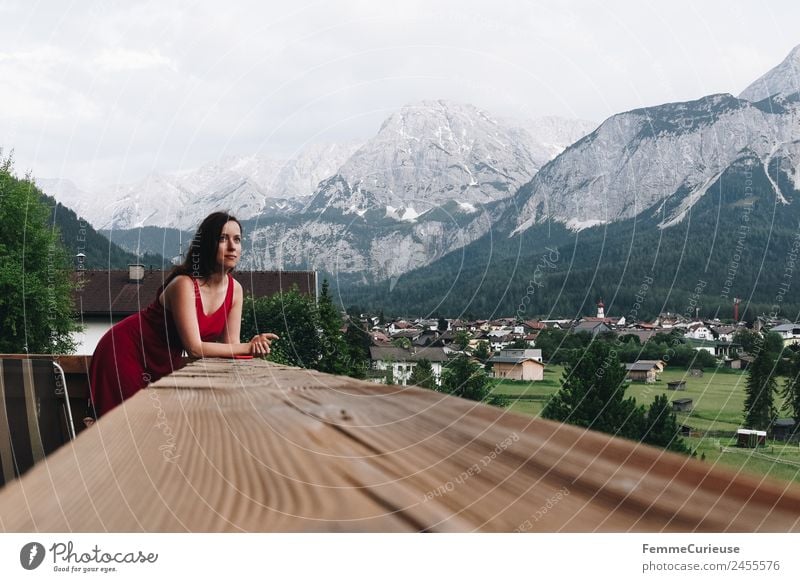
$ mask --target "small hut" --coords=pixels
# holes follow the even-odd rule
[[[737,438],[737,446],[744,448],[755,448],[759,446],[766,446],[766,431],[747,429],[738,429],[736,434]]]
[[[681,398],[679,399],[674,399],[672,402],[672,410],[676,412],[691,412],[693,408],[693,400],[690,398]]]
[[[668,382],[668,390],[685,391],[686,389],[686,383],[683,379],[679,381],[674,381]]]

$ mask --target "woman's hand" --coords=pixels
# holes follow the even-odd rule
[[[279,336],[272,333],[263,333],[253,337],[250,342],[250,353],[255,356],[262,356],[270,353],[270,346],[272,341],[279,339]]]

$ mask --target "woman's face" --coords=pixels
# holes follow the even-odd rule
[[[229,221],[223,226],[218,243],[217,264],[222,266],[224,273],[234,268],[240,259],[241,253],[241,230],[239,225],[234,221]]]

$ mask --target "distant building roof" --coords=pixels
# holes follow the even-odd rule
[[[126,316],[142,310],[155,300],[157,293],[170,271],[158,270],[145,270],[141,282],[130,281],[128,270],[87,270],[76,273],[76,277],[81,283],[80,288],[73,293],[76,307],[84,316]],[[296,284],[301,293],[316,297],[317,277],[316,271],[234,271],[233,276],[242,285],[244,293],[257,297],[265,297],[288,291]]]
[[[488,362],[495,363],[505,363],[518,364],[522,363],[526,361],[531,361],[535,363],[544,367],[544,363],[537,359],[532,357],[518,356],[507,356],[497,355],[489,358]]]
[[[601,321],[585,321],[579,323],[572,328],[572,331],[576,333],[579,332],[586,332],[596,334],[607,331],[610,331],[610,329],[606,324]]]
[[[634,363],[629,363],[625,365],[627,371],[649,371],[654,369],[658,369],[657,365],[653,363],[636,362]]]
[[[769,331],[778,332],[788,332],[796,334],[800,334],[800,323],[788,324],[783,324],[772,327]]]
[[[377,360],[399,362],[409,361],[414,362],[424,359],[433,362],[443,362],[448,360],[447,354],[443,348],[437,347],[431,347],[413,350],[396,347],[371,346],[370,349],[370,357],[373,362]]]

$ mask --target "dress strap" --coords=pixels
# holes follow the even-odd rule
[[[226,295],[225,303],[226,307],[226,311],[229,311],[232,304],[233,292],[234,284],[234,280],[231,274],[228,272],[228,287]]]

